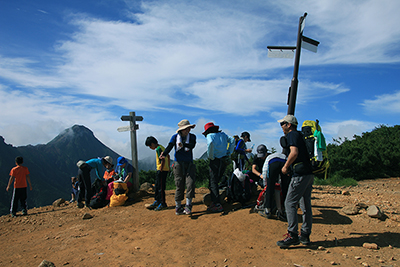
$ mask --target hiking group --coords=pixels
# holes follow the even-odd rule
[[[313,173],[329,166],[322,155],[326,148],[324,139],[317,121],[316,125],[305,125],[307,135],[297,130],[298,120],[292,115],[287,115],[278,121],[284,134],[279,141],[283,152],[269,153],[267,147],[263,144],[258,145],[255,157],[250,161],[247,154],[252,152],[252,148],[247,148],[246,143],[251,141],[249,132],[242,132],[240,138],[236,135],[231,137],[222,131],[213,122],[205,123],[203,134],[207,142],[207,154],[209,161],[209,192],[203,199],[207,212],[216,213],[225,211],[223,206],[226,196],[229,203],[240,202],[242,207],[251,207],[255,212],[268,219],[276,218],[288,222],[287,232],[284,239],[277,242],[278,246],[282,248],[300,244],[309,245],[312,226],[311,194],[314,177]],[[167,177],[172,168],[176,189],[175,194],[175,215],[192,215],[192,202],[195,195],[196,167],[193,161],[193,150],[196,145],[196,135],[190,132],[196,126],[185,119],[178,123],[178,128],[165,148],[152,135],[146,138],[145,145],[156,152],[156,173],[154,187],[154,203],[146,205],[149,210],[160,211],[168,208],[165,197]],[[86,160],[77,161],[78,175],[71,178],[72,186],[70,203],[77,202],[77,207],[100,208],[107,206],[113,207],[121,205],[134,198],[133,179],[134,167],[123,157],[119,157],[115,169],[111,156]],[[26,198],[27,182],[31,188],[28,168],[22,166],[22,157],[16,157],[16,166],[11,171],[7,191],[14,180],[14,189],[10,213],[15,218],[19,200],[23,210],[23,215],[27,214]],[[263,190],[258,194],[257,204],[245,205],[257,191],[258,186]],[[301,207],[303,220],[299,234],[297,217],[298,205]],[[233,168],[230,177],[224,173],[232,162]],[[96,179],[92,184],[90,174],[94,168]],[[174,161],[171,165],[170,154],[174,148]],[[314,162],[320,165],[316,169]],[[316,150],[310,152],[310,147]],[[324,162],[324,168],[320,166]],[[103,166],[105,170],[102,176]]]

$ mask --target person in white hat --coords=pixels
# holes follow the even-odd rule
[[[107,169],[111,168],[113,161],[110,156],[106,156],[102,158],[97,158],[91,159],[87,161],[80,160],[77,162],[78,172],[78,179],[80,191],[79,192],[77,202],[77,208],[83,208],[82,200],[85,199],[85,203],[87,207],[89,207],[91,196],[92,198],[93,193],[91,189],[91,185],[90,170],[95,169],[96,176],[102,181],[102,174],[104,173],[103,166]]]
[[[193,162],[193,150],[196,144],[196,136],[189,131],[196,126],[185,119],[179,122],[177,131],[171,138],[169,144],[161,154],[159,158],[162,160],[166,157],[173,148],[175,148],[175,161],[173,165],[173,170],[176,188],[175,201],[176,206],[175,211],[176,215],[187,214],[191,214],[192,210],[192,200],[195,196],[195,182],[196,168]],[[183,207],[181,203],[184,198],[185,184],[186,182],[186,205]]]
[[[281,170],[283,174],[288,174],[291,170],[292,176],[285,202],[285,206],[288,224],[288,231],[283,240],[277,242],[277,245],[282,248],[300,244],[300,242],[304,245],[309,245],[310,241],[309,237],[311,233],[312,223],[311,192],[314,179],[306,145],[302,133],[297,130],[298,121],[294,115],[286,115],[283,119],[278,120],[287,139],[287,145],[290,150],[287,160]],[[300,235],[298,233],[298,224],[297,209],[299,203],[303,213],[303,217]]]

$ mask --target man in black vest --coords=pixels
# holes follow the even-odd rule
[[[277,242],[277,245],[283,248],[293,245],[297,245],[301,243],[305,245],[309,245],[310,241],[309,237],[311,233],[312,223],[311,192],[314,179],[306,146],[302,133],[296,130],[298,123],[296,117],[292,115],[286,115],[283,119],[278,120],[286,137],[290,151],[288,158],[282,169],[282,174],[287,174],[291,169],[292,173],[292,176],[285,202],[285,206],[288,223],[288,231],[283,240]],[[303,212],[303,223],[302,223],[300,235],[298,235],[298,229],[297,208],[298,202]]]

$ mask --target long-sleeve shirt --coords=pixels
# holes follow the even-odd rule
[[[262,170],[262,175],[264,178],[264,182],[265,186],[267,183],[267,179],[269,179],[271,175],[270,165],[275,162],[279,162],[281,163],[278,171],[274,173],[279,173],[281,168],[282,168],[285,163],[287,158],[286,155],[285,155],[281,153],[273,153],[268,156],[265,161]]]
[[[96,159],[91,159],[85,162],[89,165],[89,166],[95,169],[95,172],[98,178],[101,179],[102,179],[103,170],[103,166],[101,158],[94,158]]]
[[[247,161],[246,151],[247,147],[244,140],[241,138],[240,138],[235,148],[235,151],[239,154],[241,159],[246,159]]]
[[[227,156],[229,156],[233,151],[235,146],[235,140],[233,137],[229,136],[223,132],[219,132],[215,133],[209,133],[206,138],[207,140],[208,149],[207,151],[208,157],[212,160],[216,158],[221,158]]]
[[[168,155],[171,150],[175,147],[175,161],[180,162],[188,162],[192,163],[193,161],[193,151],[192,151],[196,144],[196,136],[193,134],[189,133],[189,143],[185,142],[186,138],[182,138],[182,142],[183,146],[181,149],[177,150],[176,143],[177,135],[180,133],[177,133],[172,136],[167,147],[165,149],[163,153],[163,157],[164,156]],[[184,149],[188,147],[188,150]]]

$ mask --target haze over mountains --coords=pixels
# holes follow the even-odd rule
[[[9,213],[12,190],[5,191],[9,178],[9,172],[15,165],[14,161],[16,156],[23,156],[24,160],[24,165],[29,168],[33,190],[28,192],[28,207],[37,207],[51,204],[53,201],[61,197],[70,200],[71,182],[70,178],[77,175],[76,161],[81,160],[87,160],[92,158],[101,157],[108,155],[112,157],[115,163],[119,155],[99,141],[94,135],[92,131],[84,126],[79,125],[75,125],[65,130],[47,144],[31,145],[16,147],[5,143],[4,137],[0,136],[0,186],[5,193],[0,194],[0,216]],[[139,160],[139,170],[144,170],[155,169],[155,160],[152,156],[151,158]],[[92,181],[94,177],[92,173]]]

